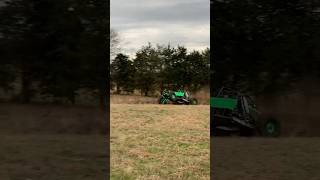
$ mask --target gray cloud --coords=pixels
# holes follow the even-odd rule
[[[156,44],[165,44],[169,43],[173,45],[184,45],[190,50],[195,49],[199,50],[209,46],[210,42],[210,7],[209,0],[111,0],[111,27],[118,31],[123,40],[123,49],[124,53],[132,54],[143,45],[145,45],[149,42]]]

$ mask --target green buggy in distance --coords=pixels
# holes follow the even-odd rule
[[[161,94],[160,98],[159,99],[159,104],[178,104],[183,105],[181,104],[190,105],[197,105],[198,103],[197,99],[190,96],[190,93],[186,91],[182,90],[175,91],[169,90],[164,90]]]
[[[228,135],[234,133],[247,136],[257,133],[264,136],[275,137],[280,135],[280,125],[278,121],[274,118],[268,118],[265,120],[259,119],[259,113],[257,110],[256,105],[250,96],[229,90],[225,88],[221,88],[217,95],[215,97],[211,97],[210,101],[211,111],[210,126],[211,124],[211,135]]]

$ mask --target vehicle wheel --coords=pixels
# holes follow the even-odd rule
[[[176,95],[174,94],[171,95],[171,100],[174,101],[176,100]]]
[[[265,122],[262,127],[262,133],[264,136],[271,137],[278,137],[280,134],[280,125],[279,121],[278,121],[274,118],[268,118]]]
[[[159,104],[168,104],[169,100],[163,97],[162,96],[159,100]]]
[[[197,99],[193,98],[192,100],[191,98],[190,104],[193,105],[197,105],[198,103]]]

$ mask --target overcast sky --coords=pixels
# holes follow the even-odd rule
[[[111,22],[110,26],[118,32],[122,40],[122,52],[127,54],[132,55],[142,46],[150,42],[154,45],[157,44],[166,44],[170,43],[172,46],[183,45],[189,50],[201,50],[210,46],[210,0],[111,0]]]

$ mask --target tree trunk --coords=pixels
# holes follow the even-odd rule
[[[146,88],[144,92],[144,95],[147,96],[148,96],[149,88]]]
[[[116,94],[120,94],[121,92],[121,90],[119,86],[117,84],[116,89]]]

